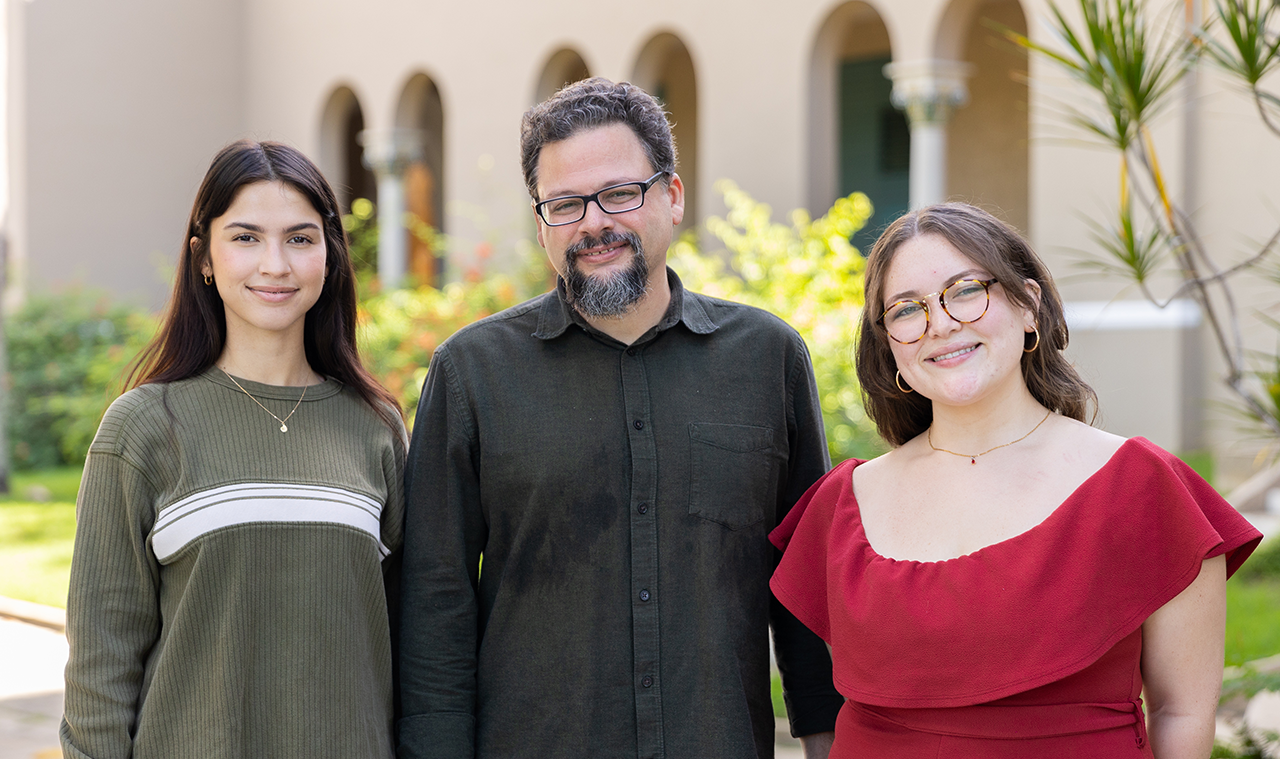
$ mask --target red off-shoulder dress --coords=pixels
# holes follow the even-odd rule
[[[838,717],[832,759],[1063,757],[1083,759],[1151,756],[1140,697],[1141,623],[1195,580],[1204,559],[1225,554],[1230,576],[1257,546],[1262,536],[1193,471],[1174,456],[1140,437],[1125,442],[1107,463],[1076,490],[1042,523],[1019,535],[955,559],[933,562],[889,559],[876,554],[867,541],[852,488],[852,471],[861,461],[844,461],[816,483],[769,537],[785,553],[770,583],[776,598],[832,647],[834,683],[846,702]]]

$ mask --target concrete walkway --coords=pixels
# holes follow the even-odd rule
[[[66,639],[61,632],[9,618],[0,618],[0,759],[57,759],[62,756],[58,735],[63,703],[63,669],[67,660],[68,650]]]

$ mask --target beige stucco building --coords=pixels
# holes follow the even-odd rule
[[[8,91],[10,296],[79,282],[157,306],[162,302],[192,196],[210,157],[222,144],[241,136],[290,141],[317,159],[344,199],[373,195],[393,220],[406,208],[441,227],[453,241],[445,275],[469,264],[479,242],[491,243],[500,260],[531,234],[532,221],[518,165],[517,127],[522,111],[563,83],[588,74],[635,81],[661,97],[672,113],[694,220],[723,211],[714,181],[728,177],[781,214],[800,206],[820,214],[839,194],[865,189],[877,205],[876,226],[909,206],[951,197],[980,203],[1025,231],[1054,270],[1073,314],[1073,357],[1103,397],[1102,425],[1122,435],[1144,435],[1176,452],[1212,447],[1220,458],[1220,484],[1231,485],[1249,474],[1257,449],[1207,399],[1218,398],[1216,357],[1194,306],[1157,311],[1117,279],[1080,276],[1074,262],[1093,245],[1086,217],[1102,218],[1116,203],[1118,158],[1062,125],[1061,105],[1088,103],[1086,95],[1040,59],[1027,60],[991,32],[991,21],[1047,42],[1044,0],[791,0],[658,0],[629,4],[555,0],[477,4],[403,0],[114,0],[10,0],[8,4]],[[1270,179],[1280,167],[1280,141],[1264,133],[1249,102],[1206,68],[1156,134],[1176,193],[1193,210],[1210,245],[1230,251],[1267,238],[1280,223],[1280,191]],[[1275,335],[1255,314],[1262,309],[1279,318],[1272,288],[1246,285],[1241,318],[1255,346],[1274,348]],[[430,273],[430,258],[403,237],[390,235],[379,258],[386,277]]]

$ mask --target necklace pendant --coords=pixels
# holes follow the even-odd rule
[[[286,424],[282,423],[280,429],[281,433],[287,433],[288,429]]]
[[[976,457],[971,457],[971,465],[976,465]]]

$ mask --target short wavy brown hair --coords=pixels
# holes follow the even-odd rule
[[[1034,398],[1048,409],[1083,422],[1092,404],[1096,417],[1097,395],[1062,354],[1070,340],[1061,298],[1044,263],[1015,229],[980,208],[964,203],[947,203],[927,207],[904,215],[890,224],[873,246],[865,270],[865,304],[860,321],[856,368],[866,411],[885,440],[897,447],[926,431],[932,421],[932,402],[918,393],[904,394],[896,384],[897,367],[889,342],[890,338],[879,320],[885,297],[885,279],[896,252],[903,243],[921,235],[939,235],[998,280],[1014,305],[1035,311],[1040,345],[1022,357],[1022,373],[1027,386]],[[1025,289],[1026,280],[1034,280],[1040,287],[1039,305]],[[1027,334],[1026,348],[1033,346],[1036,336]]]

